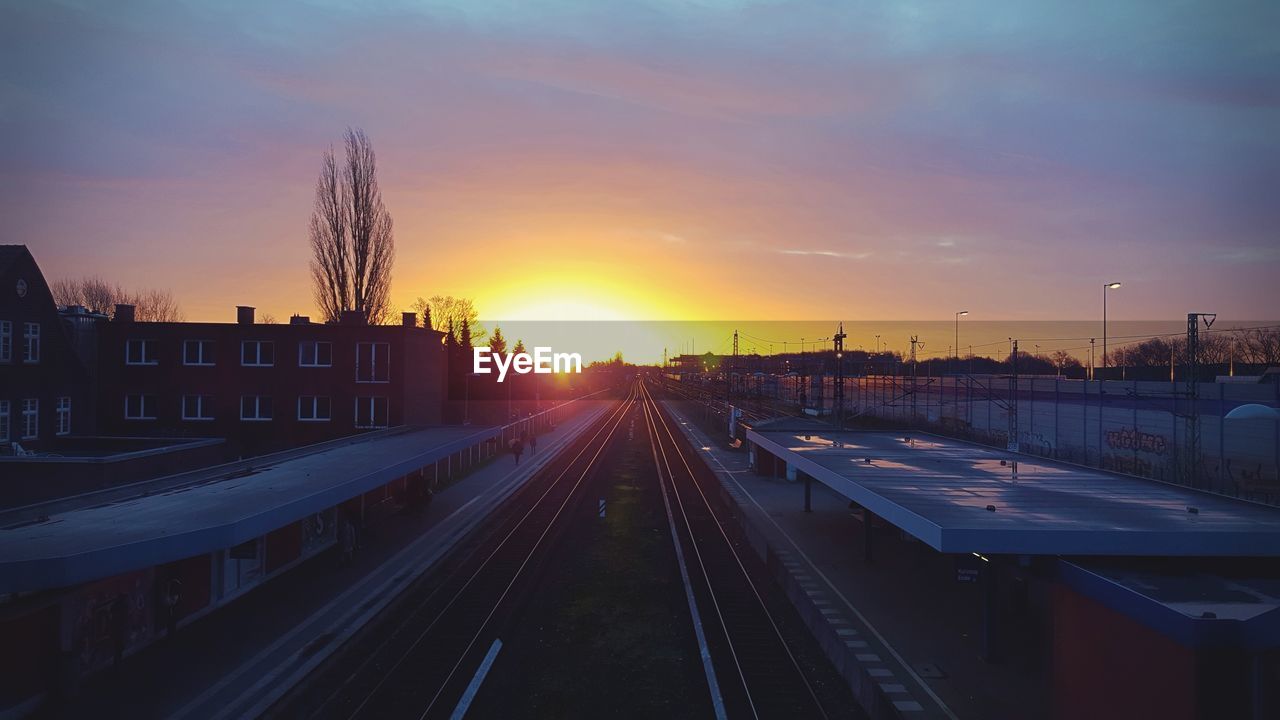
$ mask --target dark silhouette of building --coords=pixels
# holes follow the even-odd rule
[[[110,435],[169,437],[225,437],[235,454],[253,455],[396,425],[428,425],[441,423],[446,359],[440,333],[416,325],[416,315],[406,312],[400,326],[370,326],[359,313],[350,313],[338,324],[317,324],[297,315],[287,324],[255,323],[253,307],[239,307],[236,323],[133,323],[131,307],[119,306],[112,321],[98,327],[99,429]]]
[[[235,323],[136,322],[134,306],[116,305],[112,318],[77,307],[59,308],[35,260],[25,246],[0,246],[0,452],[28,451],[46,453],[71,448],[71,435],[143,438],[223,438],[230,458],[255,455],[398,425],[442,424],[447,360],[442,333],[418,326],[414,313],[403,313],[401,325],[370,326],[360,312],[347,313],[339,323],[319,324],[297,315],[287,324],[256,323],[253,307],[239,307]]]
[[[47,451],[55,446],[59,437],[90,432],[93,424],[90,373],[72,345],[69,329],[62,320],[48,285],[30,252],[23,245],[0,245],[0,455],[24,451]]]

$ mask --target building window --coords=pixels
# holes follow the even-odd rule
[[[10,404],[8,400],[0,400],[0,442],[8,442],[10,438]]]
[[[69,435],[71,431],[71,398],[66,396],[58,397],[56,410],[57,416],[57,421],[56,434],[60,436]]]
[[[12,321],[0,321],[0,362],[8,363],[12,361],[12,349],[13,345],[12,330]]]
[[[241,401],[241,420],[250,421],[268,421],[272,419],[272,404],[270,396],[242,396]]]
[[[206,395],[183,395],[182,419],[189,421],[204,421],[213,420],[213,397]]]
[[[185,365],[200,366],[211,366],[215,364],[214,359],[214,343],[210,340],[184,340],[184,352],[183,356]]]
[[[155,409],[156,405],[155,396],[142,394],[131,394],[125,396],[125,418],[131,420],[152,420],[156,419]]]
[[[38,435],[39,409],[39,399],[29,398],[22,401],[22,432],[21,439],[26,440],[36,439]]]
[[[356,382],[389,382],[389,343],[367,343],[357,343]]]
[[[152,339],[128,339],[126,343],[126,365],[158,365],[157,347],[157,341]]]
[[[40,325],[37,323],[24,323],[24,336],[23,363],[38,363],[40,360]]]
[[[299,346],[299,367],[332,367],[332,343],[325,341],[300,341]]]
[[[274,366],[274,341],[242,341],[242,366]]]
[[[386,397],[360,397],[356,399],[355,418],[355,427],[360,428],[384,428],[388,426],[388,403]]]
[[[331,398],[324,396],[300,396],[298,402],[298,420],[319,422],[331,420]]]

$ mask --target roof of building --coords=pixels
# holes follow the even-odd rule
[[[1246,567],[1234,567],[1222,560],[1214,560],[1214,567],[1198,567],[1192,561],[1178,560],[1176,564],[1112,559],[1094,559],[1087,561],[1058,560],[1058,576],[1071,587],[1189,647],[1209,645],[1269,649],[1280,645],[1280,577],[1275,564],[1249,559]]]
[[[1280,509],[1169,484],[927,435],[880,432],[837,432],[828,425],[791,420],[757,426],[748,432],[748,439],[938,550],[951,553],[1054,555],[1194,556],[1280,556]]]
[[[24,254],[28,252],[26,245],[0,245],[0,273],[6,270]]]
[[[66,586],[168,562],[240,544],[369,491],[494,435],[495,428],[438,427],[371,436],[369,440],[333,446],[228,478],[224,476],[215,481],[187,485],[149,495],[69,509],[36,521],[0,528],[0,592],[29,591]]]

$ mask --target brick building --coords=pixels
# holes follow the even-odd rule
[[[368,326],[360,313],[352,313],[339,324],[317,324],[296,315],[289,324],[254,323],[254,309],[240,306],[236,323],[133,323],[131,307],[119,306],[112,321],[98,327],[98,430],[104,434],[123,436],[226,437],[234,454],[253,455],[395,425],[441,424],[446,374],[442,334],[416,325],[416,316],[405,312],[401,326]]]
[[[225,438],[230,459],[285,449],[396,425],[434,425],[443,423],[447,359],[441,333],[417,325],[416,315],[404,312],[400,325],[368,325],[361,313],[350,313],[339,323],[315,323],[296,315],[289,324],[256,323],[253,307],[239,307],[234,323],[134,322],[134,307],[118,304],[112,318],[77,307],[59,309],[36,262],[24,245],[0,245],[0,453],[12,455],[19,450],[40,453],[73,451],[74,439],[92,436],[143,438]]]
[[[30,252],[23,245],[0,245],[0,454],[11,454],[17,451],[46,451],[54,447],[59,437],[88,432],[92,426],[91,379],[86,366],[74,350],[69,330],[60,315],[44,277]]]

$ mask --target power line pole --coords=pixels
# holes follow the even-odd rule
[[[733,373],[737,365],[737,361],[739,345],[738,331],[735,329],[733,337],[733,341],[732,360],[726,372],[726,401],[727,411],[731,413],[731,394]]]
[[[807,359],[805,351],[805,339],[802,337],[801,344],[800,358],[799,391],[799,397],[802,414],[807,407]]]
[[[844,382],[843,353],[845,335],[841,321],[838,332],[833,336],[836,364],[835,381],[836,379],[835,396],[837,419],[837,429],[843,430],[844,424]]]
[[[1018,387],[1018,340],[1010,338],[1011,348],[1011,372],[1009,382],[1009,390],[1010,402],[1008,412],[1008,428],[1007,451],[1014,452],[1019,452],[1018,431],[1018,401],[1017,397]]]
[[[912,421],[915,422],[917,411],[917,358],[916,353],[917,347],[923,349],[924,343],[919,342],[917,334],[910,336],[910,360],[912,368],[911,382],[912,412]]]
[[[1201,444],[1198,397],[1198,373],[1199,323],[1203,319],[1206,329],[1210,328],[1216,319],[1216,313],[1187,313],[1186,354],[1188,410],[1186,414],[1187,428],[1185,435],[1185,446],[1184,477],[1186,484],[1192,487],[1198,487]]]

